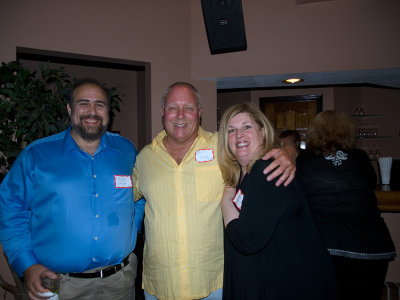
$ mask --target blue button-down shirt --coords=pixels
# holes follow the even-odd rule
[[[99,146],[92,156],[80,149],[71,136],[69,130],[35,141],[23,150],[0,186],[0,240],[14,270],[21,276],[26,268],[36,263],[40,263],[53,270],[64,273],[71,272],[80,272],[94,268],[120,263],[134,248],[136,241],[136,226],[134,218],[134,206],[131,175],[137,152],[130,141],[118,135],[107,132],[103,135]]]

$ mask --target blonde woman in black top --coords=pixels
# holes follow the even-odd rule
[[[272,162],[260,159],[273,145],[273,129],[263,113],[251,104],[246,103],[233,106],[226,111],[220,123],[218,154],[219,163],[225,184],[236,188],[236,194],[226,193],[221,203],[225,226],[224,251],[225,256],[223,298],[231,300],[239,299],[248,300],[273,299],[319,300],[336,299],[336,290],[333,266],[315,225],[305,197],[296,179],[286,187],[277,187],[274,181],[267,182],[262,170]]]

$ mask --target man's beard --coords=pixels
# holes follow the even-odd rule
[[[106,125],[103,125],[103,119],[99,116],[81,116],[80,118],[80,122],[81,123],[77,124],[73,121],[71,121],[71,126],[73,130],[81,136],[81,138],[87,141],[92,141],[96,140],[101,139],[101,136],[106,132],[108,125],[108,121]],[[99,120],[100,124],[95,132],[89,132],[84,126],[82,121],[85,119],[92,119]]]

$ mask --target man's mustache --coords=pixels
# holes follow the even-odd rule
[[[87,115],[85,116],[81,116],[80,119],[81,121],[87,119],[91,119],[100,120],[101,122],[102,118],[102,117],[95,115]]]

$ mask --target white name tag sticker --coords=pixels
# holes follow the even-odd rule
[[[233,200],[232,200],[234,204],[238,209],[239,210],[241,210],[243,200],[244,196],[244,195],[240,189],[239,189],[235,196]]]
[[[212,161],[214,158],[214,153],[213,149],[201,149],[197,151],[195,155],[195,160],[198,162],[205,162]]]
[[[116,188],[132,188],[133,186],[132,180],[130,175],[114,175],[115,185]]]

